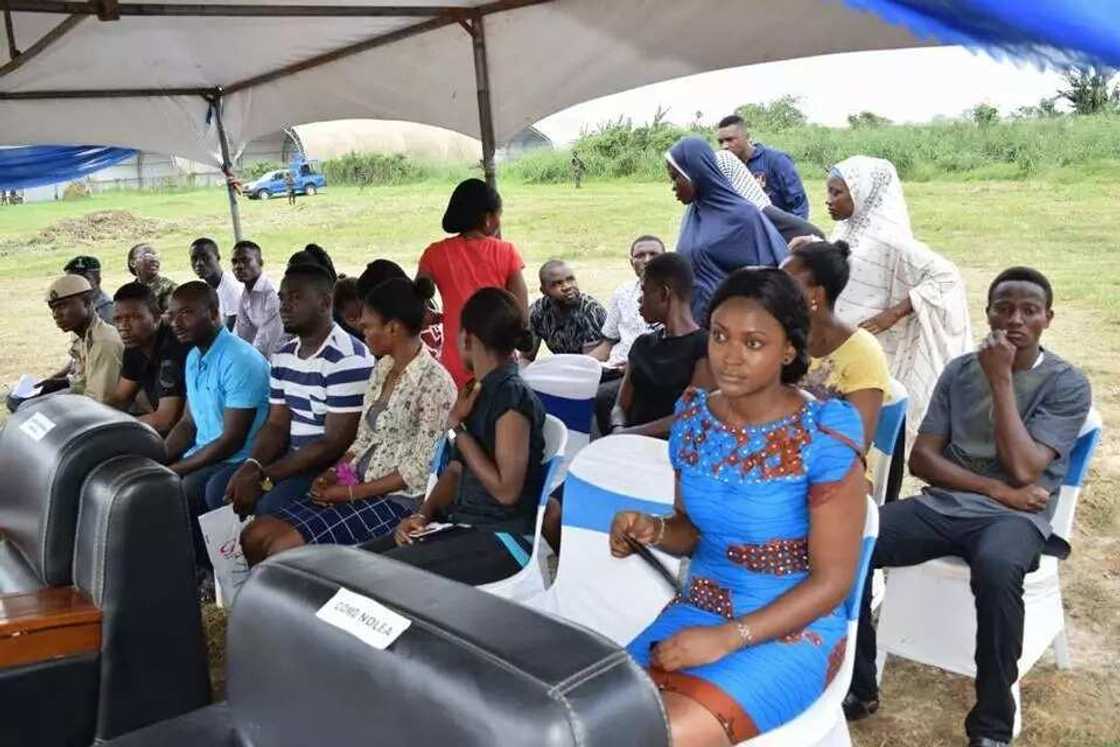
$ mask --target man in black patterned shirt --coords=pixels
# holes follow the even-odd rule
[[[533,348],[527,355],[529,360],[535,359],[542,339],[553,354],[585,354],[600,342],[602,326],[606,318],[606,312],[603,306],[592,297],[580,292],[573,272],[567,264],[560,260],[549,260],[541,268],[539,273],[542,297],[534,302],[530,309],[530,326],[535,336]]]

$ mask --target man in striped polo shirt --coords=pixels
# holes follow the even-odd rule
[[[240,516],[268,514],[306,494],[314,478],[339,460],[354,440],[374,360],[364,344],[344,331],[332,318],[333,281],[321,266],[308,264],[289,266],[280,287],[280,313],[285,332],[296,336],[271,356],[269,417],[259,433],[251,455],[229,481],[227,496]]]

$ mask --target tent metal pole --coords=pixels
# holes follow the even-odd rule
[[[8,45],[9,59],[14,60],[20,53],[17,47],[14,32],[11,10],[5,0],[3,10],[5,29]]]
[[[223,122],[222,113],[223,101],[221,91],[215,96],[209,100],[214,113],[216,126],[219,137],[223,166],[223,172],[226,177],[226,184],[235,241],[241,241],[243,237],[239,207],[237,200],[237,192],[233,180],[232,165],[230,157],[228,140]]]
[[[494,159],[496,149],[494,128],[483,16],[479,13],[468,23],[463,24],[471,35],[474,56],[481,142],[482,146],[482,163],[486,184],[496,188],[496,175]]]
[[[0,67],[0,77],[7,75],[29,62],[44,51],[85,20],[86,16],[80,15],[70,15],[47,32],[24,51],[22,53],[14,49],[14,38],[12,28],[8,26],[8,33],[10,45],[10,53],[13,49],[16,53],[10,61]],[[5,12],[6,21],[10,21],[7,11]]]

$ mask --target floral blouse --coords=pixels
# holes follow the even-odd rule
[[[377,362],[363,401],[363,413],[355,440],[349,451],[352,466],[356,468],[368,454],[368,465],[360,478],[367,482],[381,478],[397,470],[405,483],[407,494],[422,496],[426,488],[430,466],[437,445],[446,432],[449,414],[456,398],[456,390],[450,374],[424,347],[403,371],[384,408],[373,418],[367,417],[380,398],[385,381],[394,364],[391,356],[383,356]]]

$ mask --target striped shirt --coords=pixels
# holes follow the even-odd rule
[[[331,332],[317,351],[306,359],[299,356],[300,340],[296,339],[284,344],[271,358],[270,405],[286,405],[291,413],[290,448],[296,450],[323,437],[326,416],[331,413],[361,413],[364,395],[375,361],[364,344],[344,331],[338,324],[333,324]]]

